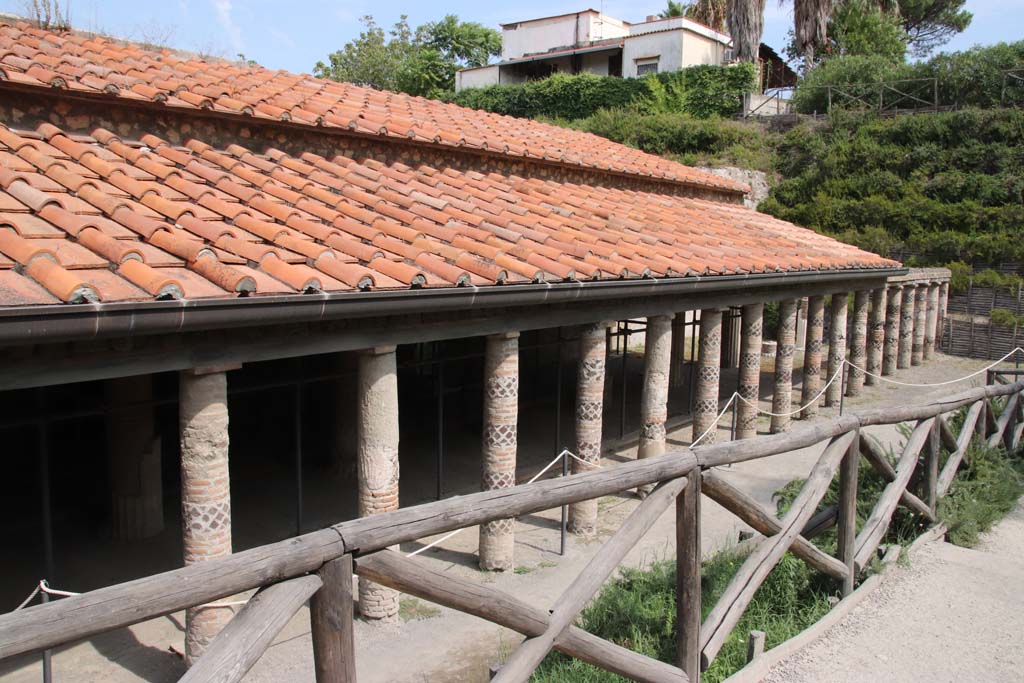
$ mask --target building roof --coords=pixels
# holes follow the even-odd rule
[[[99,97],[108,102],[145,103],[163,109],[182,112],[203,110],[262,122],[285,121],[326,131],[340,131],[468,149],[640,176],[741,194],[747,187],[593,135],[548,124],[469,109],[448,103],[234,62],[202,60],[166,49],[150,50],[100,37],[44,30],[22,23],[0,25],[0,87],[25,86],[66,91],[69,95]]]
[[[64,130],[52,124],[0,121],[0,306],[212,298],[389,289],[473,287],[515,283],[607,280],[896,267],[897,263],[735,204],[663,194],[652,181],[650,191],[464,169],[437,163],[415,165],[261,147],[241,139],[231,145],[196,134],[179,145],[150,133],[131,141],[105,129]],[[194,94],[218,107],[237,106],[288,81],[326,89],[345,86],[277,72],[262,71],[275,85],[266,91],[252,71],[216,64],[180,61],[167,53],[153,53],[87,40],[7,26],[0,29],[0,61],[7,79],[31,86],[62,80],[61,89],[90,88],[102,93],[104,83],[118,83],[118,92],[105,95],[118,103],[129,91],[153,101],[142,81],[148,79],[168,94],[162,105],[188,111]],[[239,74],[236,95],[213,96],[220,85],[199,85],[196,73]],[[541,135],[533,122],[499,118],[490,134],[513,137],[522,129]],[[405,102],[416,99],[358,89],[352,91]],[[620,146],[601,141],[609,153],[627,154]],[[22,56],[25,44],[34,50],[34,61]],[[455,108],[463,120],[476,113]],[[333,106],[351,106],[341,98]]]

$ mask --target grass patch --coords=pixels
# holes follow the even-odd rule
[[[972,547],[977,544],[980,534],[988,530],[1014,508],[1018,500],[1024,493],[1024,460],[1019,449],[1014,456],[1008,456],[1002,448],[992,448],[982,445],[974,445],[968,450],[968,464],[962,465],[946,496],[939,501],[938,510],[939,517],[949,528],[947,539],[952,543],[966,547]]]
[[[672,560],[655,561],[647,570],[624,569],[580,615],[579,625],[587,631],[645,655],[671,663],[675,658],[675,566]],[[767,650],[805,630],[830,610],[830,598],[839,597],[839,584],[787,553],[755,594],[753,600],[702,680],[712,683],[721,681],[745,665],[748,633],[755,629],[765,631]],[[976,544],[979,536],[1014,508],[1024,491],[1024,458],[1021,450],[1009,456],[1002,448],[990,448],[974,440],[952,486],[939,505],[939,518],[949,526],[949,541],[967,547]],[[531,679],[538,682],[579,683],[603,683],[625,679],[556,652],[549,655]],[[745,559],[734,550],[726,550],[702,563],[702,618],[706,617]],[[860,461],[857,512],[859,527],[867,519],[887,483],[862,457]],[[883,543],[908,545],[922,533],[926,524],[901,507],[896,510]],[[780,489],[776,496],[780,516],[787,510],[804,482],[797,480]],[[836,552],[836,531],[832,529],[814,539],[814,543],[830,555]],[[825,507],[838,501],[838,476],[820,505]],[[963,419],[963,414],[951,416],[955,430]],[[886,456],[894,466],[898,456],[890,449]]]
[[[441,609],[433,605],[414,598],[401,598],[399,606],[399,617],[404,621],[423,620],[438,617],[441,613]]]
[[[675,561],[657,561],[647,570],[623,569],[619,578],[607,585],[600,595],[581,615],[580,624],[585,629],[620,645],[663,661],[674,661],[677,629],[675,619]],[[772,647],[793,636],[819,619],[829,608],[828,596],[836,589],[792,555],[787,554],[757,592],[746,612],[702,680],[712,683],[722,680],[744,664],[749,631],[755,629],[766,630],[767,647]],[[620,677],[558,653],[551,653],[531,680],[537,681],[567,683],[600,683],[625,680]],[[743,559],[735,550],[726,550],[704,562],[702,569],[702,618],[706,616],[741,566]]]

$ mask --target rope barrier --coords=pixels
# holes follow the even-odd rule
[[[930,383],[913,383],[903,382],[869,372],[863,369],[849,361],[845,361],[847,365],[867,375],[875,378],[881,381],[902,386],[922,388],[945,386],[969,379],[989,371],[996,366],[1004,362],[1016,353],[1020,353],[1024,354],[1024,349],[1017,347],[989,365],[977,371],[960,378],[942,382]]]
[[[600,468],[599,464],[587,461],[581,458],[567,449],[563,449],[557,456],[527,482],[529,484],[533,483],[542,476],[558,462],[568,456],[582,463]],[[407,554],[406,557],[413,557],[422,553],[466,530],[469,527],[465,527],[451,531],[445,535],[435,540],[421,548]]]
[[[1016,353],[1024,354],[1024,348],[1016,347],[1001,358],[978,370],[962,377],[941,382],[929,383],[912,383],[899,381],[870,372],[856,365],[847,359],[844,359],[837,370],[819,392],[805,404],[793,410],[783,413],[774,413],[769,410],[762,409],[757,402],[745,398],[737,392],[733,392],[720,412],[709,427],[690,444],[691,449],[696,446],[713,431],[717,429],[721,420],[734,402],[738,399],[754,409],[757,413],[772,417],[790,417],[801,412],[817,401],[824,395],[831,384],[841,377],[845,366],[849,367],[884,382],[909,387],[922,388],[946,386],[967,380],[987,372],[1004,362]]]

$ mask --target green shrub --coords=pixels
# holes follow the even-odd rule
[[[829,85],[833,85],[831,104],[836,107],[857,109],[872,105],[882,97],[887,105],[911,108],[931,105],[936,97],[940,106],[992,108],[1005,104],[1024,104],[1024,85],[1012,81],[1004,91],[1004,74],[1007,70],[1024,68],[1024,41],[986,46],[977,46],[962,52],[940,53],[925,61],[914,63],[894,63],[890,58],[875,56],[843,56],[827,59],[809,72],[799,85],[794,95],[794,105],[800,113],[825,112],[829,110]],[[913,79],[935,79],[935,84],[904,82],[896,88],[925,102],[908,99],[898,92],[879,90],[880,82]],[[868,102],[854,100],[850,95],[862,97]]]
[[[660,561],[645,570],[623,569],[619,578],[609,583],[581,616],[579,623],[582,628],[610,641],[662,661],[674,662],[676,645],[675,594],[675,563]],[[771,648],[792,637],[822,617],[829,609],[828,598],[836,589],[830,580],[811,570],[799,559],[787,553],[755,594],[751,603],[723,646],[712,665],[702,676],[702,681],[713,683],[723,680],[745,664],[747,637],[751,629],[766,631],[766,647]],[[558,653],[551,653],[533,676],[532,681],[567,683],[602,683],[623,680],[618,676]],[[741,566],[744,558],[732,550],[726,550],[703,562],[701,580],[702,618],[706,616]]]
[[[775,147],[776,170],[782,177],[760,209],[778,217],[825,233],[888,256],[903,248],[923,254],[917,265],[938,265],[950,262],[977,263],[1024,260],[1024,242],[1018,237],[1024,216],[1024,112],[1014,109],[974,110],[881,119],[871,114],[835,112],[825,124],[804,123],[787,133]]]
[[[450,96],[450,101],[463,106],[524,118],[582,119],[593,115],[601,109],[629,107],[636,113],[686,113],[694,117],[732,116],[740,109],[743,94],[752,91],[756,84],[756,70],[749,64],[729,66],[698,65],[673,72],[653,74],[639,78],[624,78],[586,74],[571,75],[560,74],[519,84],[494,85],[481,88],[467,88]]]
[[[711,163],[717,165],[725,163],[769,171],[772,165],[772,136],[755,127],[736,121],[721,119],[700,119],[685,114],[671,113],[644,114],[636,110],[626,109],[603,109],[586,118],[562,124],[591,133],[652,153],[676,158],[684,163],[700,165]]]

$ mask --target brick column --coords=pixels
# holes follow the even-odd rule
[[[665,454],[668,387],[671,341],[671,327],[672,315],[648,317],[645,337],[644,374],[641,401],[641,426],[637,459],[643,459]],[[642,498],[654,488],[653,484],[638,488],[637,492]]]
[[[914,335],[915,310],[915,295],[916,289],[912,284],[903,285],[902,296],[902,307],[900,317],[899,346],[897,365],[898,370],[911,367],[912,347]]]
[[[143,539],[159,534],[164,528],[160,439],[155,430],[152,400],[152,375],[140,375],[110,380],[104,385],[109,410],[107,418],[107,438],[109,473],[111,488],[111,525],[113,538],[120,541]]]
[[[804,348],[806,343],[807,325],[807,318],[808,300],[804,298],[799,300],[798,299],[796,332],[795,339],[795,346],[797,349]]]
[[[867,370],[870,374],[865,377],[865,383],[870,386],[880,382],[876,377],[882,375],[883,355],[885,343],[886,328],[887,294],[885,287],[876,289],[871,292],[871,308],[869,320],[867,347]]]
[[[928,284],[919,284],[915,289],[914,318],[914,330],[912,342],[912,352],[911,361],[912,365],[920,365],[923,361],[923,353],[927,323],[927,310],[928,288]]]
[[[395,347],[390,346],[364,351],[359,355],[357,393],[359,410],[357,428],[358,499],[360,516],[367,516],[399,509],[399,426],[397,376]],[[360,578],[359,583],[359,612],[366,619],[390,619],[397,616],[399,607],[399,595],[397,591]]]
[[[936,337],[936,350],[940,349],[944,333],[948,303],[949,281],[940,283],[939,288],[939,300],[938,319]]]
[[[801,405],[806,406],[801,410],[800,418],[806,419],[817,414],[818,410],[818,400],[812,401],[821,389],[821,377],[822,343],[824,320],[824,296],[813,296],[808,298],[808,322],[803,367],[803,378],[801,396]]]
[[[697,375],[692,432],[692,440],[695,440],[712,426],[718,414],[722,310],[705,309],[701,311]],[[702,441],[700,445],[709,445],[715,443],[717,429],[712,429]]]
[[[741,401],[737,404],[737,430],[736,435],[738,439],[750,438],[756,436],[757,416],[761,362],[761,353],[763,326],[763,303],[743,305],[741,324],[741,344],[738,393],[749,402]]]
[[[202,374],[198,371],[186,371],[179,374],[179,425],[181,460],[183,551],[185,566],[230,555],[232,551],[227,385],[226,372],[215,371]],[[186,610],[185,645],[185,661],[189,666],[200,657],[208,645],[233,616],[231,608],[198,606]]]
[[[939,283],[929,283],[927,293],[927,306],[925,336],[923,348],[923,359],[928,360],[933,356],[936,346],[938,327],[939,301]]]
[[[797,300],[784,300],[779,303],[779,323],[775,362],[772,413],[770,429],[772,434],[787,431],[791,421],[791,416],[781,414],[790,412],[792,400],[792,377],[793,359],[795,352],[795,342],[797,307]]]
[[[517,432],[519,378],[518,331],[487,337],[485,355],[484,384],[484,419],[482,443],[483,459],[482,491],[514,487],[516,478]],[[511,570],[514,566],[514,519],[500,519],[480,525],[479,564],[481,569],[495,571]]]
[[[883,353],[882,375],[890,375],[896,372],[900,343],[900,330],[902,294],[902,286],[897,285],[888,288],[886,300],[885,327],[885,339]]]
[[[856,291],[854,295],[854,317],[850,348],[850,362],[858,368],[848,367],[847,396],[858,396],[864,384],[865,376],[862,370],[867,366],[867,341],[868,309],[870,298],[869,291]]]
[[[832,294],[830,317],[830,338],[827,377],[826,381],[835,377],[834,381],[830,384],[826,392],[825,401],[826,407],[839,405],[842,395],[842,378],[840,370],[846,357],[846,337],[848,298],[847,292]]]
[[[587,327],[582,330],[579,342],[580,351],[577,373],[577,386],[575,424],[577,456],[584,461],[572,459],[572,470],[573,474],[589,471],[600,467],[601,455],[603,400],[606,360],[605,333],[607,327],[606,323]],[[569,505],[568,527],[572,532],[583,535],[592,535],[596,529],[598,507],[596,499]]]

